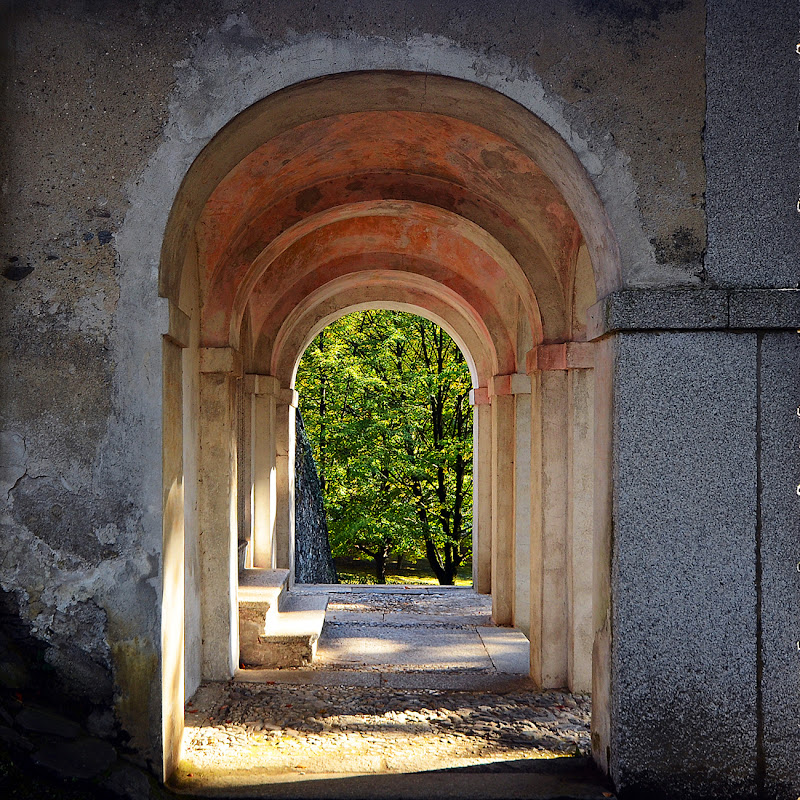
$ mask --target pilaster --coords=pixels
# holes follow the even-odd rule
[[[237,455],[236,383],[241,376],[241,356],[230,348],[205,348],[200,350],[199,408],[198,513],[199,536],[202,570],[203,677],[209,680],[228,680],[238,664],[238,623],[237,594],[238,590]]]

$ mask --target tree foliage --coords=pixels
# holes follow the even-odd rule
[[[471,553],[472,499],[472,410],[467,397],[472,384],[464,357],[450,337],[434,323],[410,314],[392,311],[366,311],[347,315],[323,330],[309,346],[301,360],[296,383],[308,435],[313,445],[325,498],[333,555],[367,554],[374,559],[378,582],[385,582],[385,562],[391,553],[417,558],[425,555],[440,584],[453,584],[458,568]]]

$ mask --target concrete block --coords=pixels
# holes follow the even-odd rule
[[[491,400],[488,387],[480,387],[469,391],[469,403],[473,406],[489,404]]]
[[[181,348],[188,347],[190,342],[191,322],[190,318],[172,301],[168,301],[168,321],[167,330],[165,334],[174,344]]]
[[[614,542],[611,589],[613,600],[611,769],[618,788],[654,797],[660,790],[677,797],[752,797],[756,784],[757,687],[756,632],[756,335],[706,332],[694,333],[630,334],[618,337],[615,369],[614,426],[615,443]]]
[[[537,370],[556,370],[591,369],[594,365],[594,351],[595,345],[589,342],[565,342],[561,343],[541,345],[529,351],[526,356],[526,369],[528,373]]]
[[[259,602],[269,604],[277,612],[285,601],[289,577],[289,569],[265,569],[253,568],[240,571],[238,596],[240,602]]]
[[[531,394],[531,382],[529,376],[526,374],[513,374],[511,377],[511,393],[516,395],[519,394]]]
[[[541,650],[541,673],[533,676],[545,688],[562,688],[568,683],[568,627],[567,558],[568,435],[568,372],[555,370],[543,372],[541,376],[542,452],[541,514],[542,526],[541,565],[537,564],[537,556],[531,558],[531,573],[539,569],[541,584],[539,593],[531,595],[541,607],[540,614],[532,613],[532,620],[540,615],[539,639]],[[530,638],[534,643],[536,639],[532,624]]]
[[[244,377],[246,391],[258,395],[278,395],[281,391],[280,382],[274,376],[257,374],[246,374]]]

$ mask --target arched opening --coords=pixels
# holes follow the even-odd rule
[[[214,138],[191,167],[174,204],[162,253],[161,293],[171,300],[171,339],[165,343],[165,486],[177,476],[185,490],[184,508],[165,515],[165,541],[180,541],[186,560],[186,655],[165,641],[165,660],[184,670],[189,694],[202,678],[228,679],[238,666],[238,578],[242,543],[250,541],[251,566],[261,569],[292,568],[294,375],[300,354],[317,331],[349,309],[376,306],[416,310],[443,325],[470,354],[479,459],[476,475],[479,541],[477,589],[491,593],[494,622],[523,628],[531,641],[531,676],[542,687],[590,688],[592,642],[602,663],[607,602],[605,563],[593,565],[592,527],[599,524],[602,551],[605,500],[599,501],[599,523],[593,522],[594,477],[608,468],[595,459],[593,351],[585,340],[587,308],[618,282],[618,255],[605,213],[582,166],[561,138],[527,110],[494,91],[456,79],[409,73],[374,72],[340,75],[311,81],[277,92],[239,115]],[[164,701],[166,763],[179,742],[179,689]]]
[[[298,472],[295,581],[307,584],[329,583],[335,561],[338,582],[346,584],[400,584],[472,585],[472,550],[479,531],[473,527],[473,415],[469,400],[475,384],[471,360],[439,324],[407,310],[360,307],[328,323],[305,348],[296,368],[298,390],[304,437],[308,439],[316,466]],[[307,483],[319,489],[318,515],[303,512],[309,507]],[[327,529],[328,546],[322,532]]]

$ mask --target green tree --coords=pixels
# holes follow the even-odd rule
[[[435,324],[413,315],[389,311],[369,311],[351,314],[330,325],[315,338],[301,360],[297,380],[306,427],[314,447],[327,508],[332,547],[335,555],[362,553],[374,559],[377,581],[385,582],[385,562],[392,552],[415,558],[425,555],[440,584],[453,584],[458,568],[471,553],[472,452],[472,411],[468,401],[471,380],[462,354],[450,337]]]

